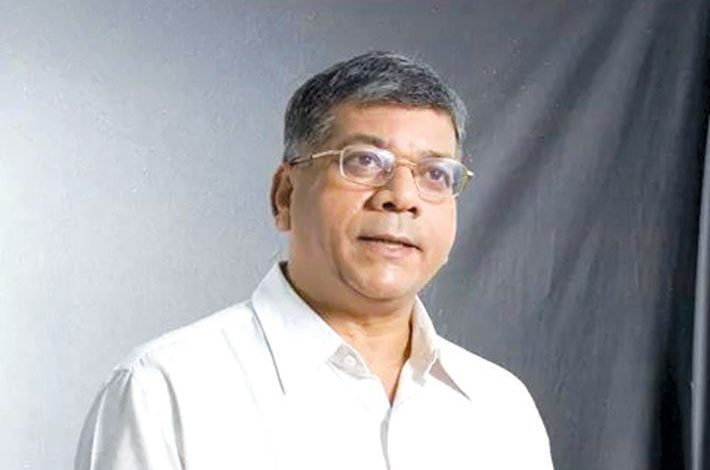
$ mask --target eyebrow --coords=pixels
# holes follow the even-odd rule
[[[338,142],[335,148],[341,149],[349,145],[358,144],[362,143],[367,144],[384,149],[390,150],[387,140],[386,140],[374,135],[357,133],[348,136]],[[455,159],[455,156],[444,153],[437,152],[433,150],[425,150],[420,153],[420,158],[431,157]]]
[[[338,143],[337,148],[342,148],[349,145],[360,143],[370,144],[371,145],[382,148],[387,148],[388,146],[386,140],[376,136],[368,134],[361,134],[359,133],[350,135],[345,138]]]

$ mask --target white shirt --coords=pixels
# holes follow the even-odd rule
[[[276,264],[249,300],[154,340],[136,351],[118,366],[102,388],[85,422],[76,459],[76,470],[172,469],[205,470],[357,469],[362,470],[449,469],[551,470],[552,466],[547,435],[536,408],[525,386],[509,372],[437,336],[427,313],[418,298],[412,321],[412,353],[402,370],[395,398],[391,406],[380,380],[371,373],[361,357],[296,294]]]

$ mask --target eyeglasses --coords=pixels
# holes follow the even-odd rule
[[[338,156],[340,173],[342,177],[349,181],[359,184],[372,187],[382,187],[394,176],[394,171],[399,164],[409,167],[412,171],[416,188],[422,198],[431,201],[438,201],[457,196],[463,191],[467,184],[475,175],[462,163],[452,158],[426,157],[415,162],[399,159],[389,150],[367,145],[350,145],[338,150],[330,150],[291,160],[288,164],[295,165],[324,157]]]

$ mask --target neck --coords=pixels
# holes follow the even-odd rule
[[[293,287],[299,294],[328,325],[332,328],[349,344],[362,355],[369,364],[383,362],[390,364],[398,363],[401,367],[408,356],[410,339],[411,321],[414,299],[406,303],[398,303],[391,305],[360,303],[355,309],[342,307],[314,299],[294,285]]]
[[[324,310],[317,310],[322,318],[349,344],[361,354],[369,364],[380,363],[402,366],[409,355],[411,322],[411,307],[409,309],[375,317],[350,314],[344,311]]]
[[[362,356],[371,372],[380,379],[390,403],[393,403],[397,389],[400,373],[411,352],[411,309],[394,312],[390,315],[380,316],[373,318],[360,315],[353,315],[342,311],[318,309],[316,304],[315,309],[320,315],[340,336]]]
[[[360,299],[347,306],[314,298],[296,284],[290,277],[288,271],[284,269],[284,273],[294,289],[304,301],[310,305],[313,310],[351,346],[362,356],[371,372],[379,377],[391,401],[393,400],[400,371],[410,354],[411,344],[411,320],[415,299],[392,301],[371,301]]]

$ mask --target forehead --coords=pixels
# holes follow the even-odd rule
[[[367,104],[346,103],[333,108],[333,118],[330,136],[327,143],[332,149],[358,141],[363,141],[396,151],[406,153],[433,153],[451,155],[455,154],[457,145],[456,134],[452,119],[447,112],[433,108],[408,106],[387,103]]]

